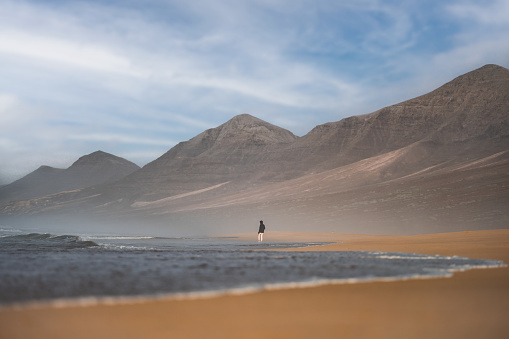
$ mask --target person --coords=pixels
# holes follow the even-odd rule
[[[262,220],[260,222],[258,234],[258,242],[262,242],[263,240],[263,235],[265,230],[265,226]]]

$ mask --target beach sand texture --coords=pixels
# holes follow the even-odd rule
[[[88,306],[46,307],[0,309],[0,338],[215,338],[505,338],[509,338],[509,267],[489,269],[479,269],[454,273],[453,278],[444,278],[349,284],[267,291],[235,296],[223,296],[205,299],[185,300],[163,300]],[[454,255],[472,258],[502,260],[509,264],[509,230],[491,230],[410,236],[378,236],[370,235],[267,232],[265,241],[327,241],[340,243],[295,250],[345,251],[350,250],[405,252],[450,256]],[[238,237],[256,241],[256,234],[243,234]]]

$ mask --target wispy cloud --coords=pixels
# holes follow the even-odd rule
[[[295,0],[201,1],[159,0],[143,1],[88,1],[0,0],[0,156],[9,161],[0,170],[0,177],[5,182],[34,169],[34,159],[48,165],[71,163],[82,155],[99,149],[119,155],[132,155],[131,160],[143,165],[155,154],[162,154],[176,142],[187,140],[206,129],[219,125],[236,114],[249,113],[303,135],[317,124],[337,120],[350,115],[366,113],[432,89],[455,76],[487,63],[509,66],[508,2],[500,0],[480,4],[474,1],[439,1],[363,0],[352,2]]]
[[[144,137],[130,136],[123,134],[114,134],[110,133],[104,134],[99,134],[95,133],[93,134],[84,134],[72,135],[68,137],[68,140],[75,140],[95,142],[109,142],[126,144],[137,145],[161,146],[163,147],[174,146],[178,141],[171,140],[167,139],[157,139],[148,137]]]
[[[507,27],[509,24],[509,3],[505,0],[493,0],[489,1],[485,1],[481,2],[477,1],[463,1],[454,3],[446,6],[447,10],[456,16],[486,25],[491,27],[499,25]]]
[[[103,72],[125,74],[131,76],[141,76],[142,74],[137,73],[131,69],[129,60],[121,56],[112,53],[106,49],[91,45],[70,41],[37,35],[33,33],[28,34],[23,32],[9,31],[4,32],[0,32],[0,53],[4,53],[13,54],[18,57],[24,57],[42,60],[49,62]]]

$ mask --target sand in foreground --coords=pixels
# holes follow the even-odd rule
[[[0,338],[226,338],[477,338],[509,338],[509,268],[495,268],[455,273],[452,278],[367,283],[261,292],[242,296],[228,296],[197,300],[171,300],[151,301],[135,304],[100,305],[84,307],[6,309],[0,310]],[[509,230],[495,230],[411,236],[380,236],[267,232],[266,240],[323,241],[342,241],[343,243],[316,247],[311,250],[357,250],[386,251],[465,256],[470,258],[497,259],[509,263]],[[251,239],[257,235],[238,235]]]

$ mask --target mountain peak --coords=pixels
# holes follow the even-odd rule
[[[63,169],[60,169],[45,165],[41,165],[36,171],[33,172],[44,172],[59,171]]]
[[[105,152],[99,150],[84,156],[80,157],[77,161],[73,163],[69,169],[74,169],[82,167],[88,167],[101,166],[105,164],[116,166],[126,166],[130,167],[134,170],[139,169],[139,167],[133,163],[127,160]]]
[[[238,129],[238,127],[250,129],[253,128],[253,132],[259,132],[264,130],[269,131],[273,133],[284,135],[281,141],[284,142],[289,142],[295,140],[296,136],[289,131],[278,126],[274,125],[256,117],[252,116],[248,114],[242,114],[236,116],[224,125],[235,125]]]
[[[97,151],[81,157],[67,169],[60,169],[47,166],[41,166],[35,171],[9,185],[4,186],[0,192],[0,200],[19,200],[33,198],[64,191],[77,189],[108,182],[112,182],[124,177],[139,169],[137,165],[127,160],[102,151]]]
[[[249,114],[242,114],[235,116],[228,121],[224,124],[222,125],[232,125],[243,126],[258,125],[262,125],[267,124],[266,122]]]
[[[468,73],[466,74],[477,74],[479,73],[492,76],[502,75],[506,78],[509,73],[509,69],[506,68],[495,64],[487,64],[479,68]]]
[[[294,141],[297,137],[289,131],[280,127],[271,124],[248,114],[242,114],[234,117],[225,123],[216,128],[210,129],[195,137],[196,140],[203,140],[212,141],[214,145],[235,144],[239,144],[251,143],[259,145],[264,144],[271,144],[286,143]]]
[[[463,106],[466,109],[496,102],[502,102],[507,101],[509,85],[509,70],[503,67],[492,64],[487,64],[477,69],[457,77],[431,92],[410,100],[393,106],[409,105],[444,106],[454,107]]]
[[[487,64],[477,69],[460,76],[450,82],[452,83],[457,82],[461,80],[466,81],[475,82],[494,81],[501,80],[509,78],[509,70],[501,66],[493,64]]]
[[[162,195],[179,194],[187,191],[181,189],[183,183],[192,183],[193,187],[197,189],[242,177],[251,179],[263,177],[267,180],[279,175],[281,163],[273,158],[274,151],[285,144],[289,144],[299,138],[287,130],[271,124],[248,114],[242,114],[234,117],[220,126],[206,130],[188,141],[179,143],[159,158],[148,164],[135,174],[131,179],[148,181],[152,186],[147,185],[142,189],[147,192],[154,190],[160,191]]]
[[[229,121],[255,121],[262,122],[264,121],[247,113],[243,113],[238,115],[237,115],[230,119]]]
[[[255,134],[263,134],[269,132],[273,133],[277,131],[278,132],[284,131],[284,134],[289,135],[294,135],[292,133],[280,127],[271,124],[265,121],[251,115],[247,114],[241,114],[234,117],[225,123],[214,129],[223,131],[221,132],[235,133],[241,131],[247,132]],[[292,137],[289,141],[291,141],[295,138]]]

